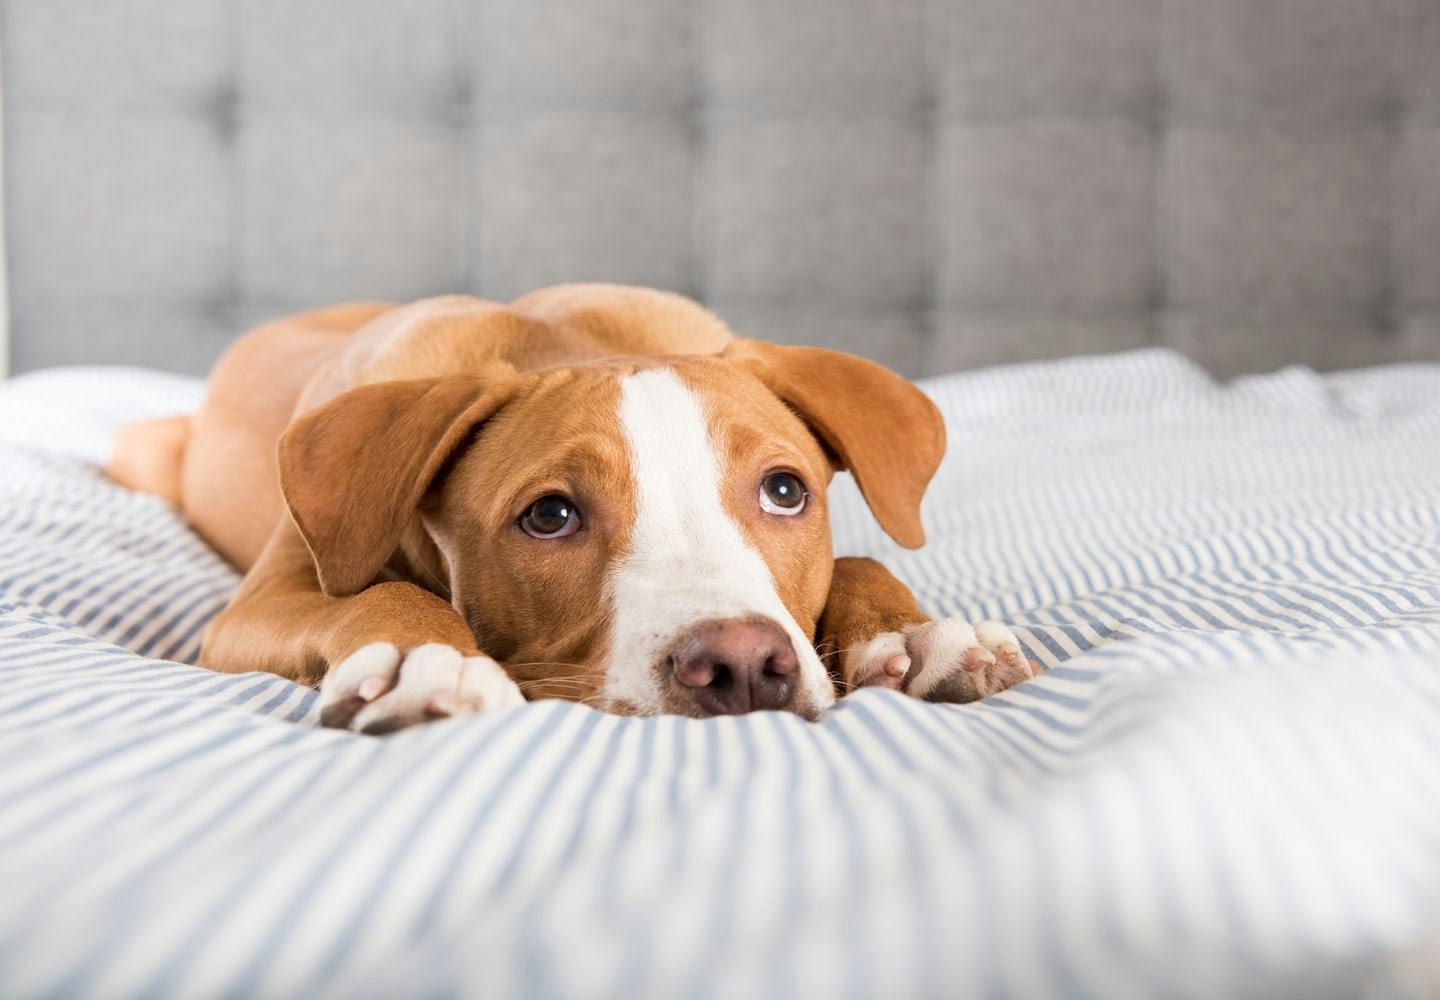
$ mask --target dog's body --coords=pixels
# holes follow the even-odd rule
[[[1027,678],[1033,672],[1002,625],[928,621],[906,588],[870,559],[832,559],[823,491],[836,467],[851,470],[883,528],[904,545],[920,545],[919,499],[944,450],[944,423],[924,395],[881,367],[835,352],[739,341],[714,314],[677,295],[620,286],[576,285],[544,289],[505,306],[462,296],[401,305],[351,304],[283,320],[253,331],[221,358],[200,414],[126,428],[110,468],[118,482],[165,496],[246,578],[231,604],[208,628],[201,660],[219,671],[266,670],[322,686],[323,721],[377,732],[440,715],[517,703],[522,695],[572,698],[620,712],[708,714],[778,707],[812,717],[833,701],[836,688],[881,684],[938,700],[969,701]],[[827,670],[815,645],[837,653]]]

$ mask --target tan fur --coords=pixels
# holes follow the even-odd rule
[[[817,648],[828,661],[833,677],[849,684],[852,675],[847,668],[847,655],[878,634],[903,631],[912,626],[929,620],[905,585],[895,579],[883,565],[870,558],[845,557],[836,560],[827,603],[817,631]]]
[[[182,506],[182,487],[181,472],[192,429],[192,417],[184,415],[127,425],[118,432],[107,474],[116,482],[130,489],[158,496],[177,509]]]
[[[779,346],[745,339],[731,344],[722,355],[747,370],[798,413],[838,460],[838,468],[850,470],[880,525],[900,544],[916,549],[925,543],[920,517],[920,498],[945,452],[945,425],[933,402],[888,369],[867,360],[819,348]]]
[[[122,433],[111,469],[118,481],[165,495],[226,558],[248,573],[230,606],[207,628],[201,661],[220,671],[266,670],[312,683],[360,646],[384,640],[405,651],[433,641],[495,657],[535,695],[585,699],[599,691],[607,625],[602,597],[606,568],[627,543],[634,503],[615,417],[619,377],[644,367],[669,364],[703,400],[735,490],[725,505],[771,569],[785,604],[806,631],[834,622],[840,639],[918,612],[903,586],[864,593],[841,561],[835,587],[823,490],[836,468],[850,468],[882,526],[904,545],[920,545],[919,499],[944,450],[944,423],[924,395],[878,365],[833,352],[738,341],[717,317],[685,298],[649,289],[573,284],[534,292],[507,306],[459,295],[394,307],[364,302],[272,322],[241,339],[217,364],[200,414]],[[516,519],[546,489],[592,497],[586,516],[598,529],[584,542],[536,540],[515,529]],[[760,516],[754,490],[765,469],[790,468],[812,486],[814,507],[803,520]]]

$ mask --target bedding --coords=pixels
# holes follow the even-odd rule
[[[708,720],[614,718],[558,701],[433,724],[380,739],[314,727],[313,692],[271,675],[217,675],[193,666],[204,625],[238,580],[161,502],[110,486],[96,466],[117,423],[193,408],[199,382],[142,370],[55,369],[0,384],[0,996],[133,997],[480,995],[500,997],[1426,996],[1440,989],[1440,365],[1399,366],[1321,376],[1300,368],[1221,385],[1173,352],[1150,350],[943,377],[924,384],[948,417],[951,450],[924,506],[931,543],[915,553],[889,544],[846,482],[835,489],[836,551],[881,556],[933,613],[1008,621],[1045,675],[976,706],[927,705],[874,689],[845,699],[818,724],[772,713]]]

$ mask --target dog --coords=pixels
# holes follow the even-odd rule
[[[353,303],[279,320],[244,335],[217,363],[199,413],[126,427],[119,433],[109,471],[115,482],[165,498],[245,579],[205,632],[200,663],[219,672],[268,671],[318,687],[321,724],[372,733],[548,697],[580,701],[617,714],[710,716],[770,708],[814,719],[843,692],[878,685],[934,701],[969,702],[1028,679],[1037,671],[1004,624],[929,619],[907,588],[873,559],[833,557],[825,492],[836,470],[849,470],[879,524],[901,546],[923,545],[920,500],[946,449],[943,417],[923,392],[877,363],[819,348],[778,346],[735,336],[715,314],[683,296],[637,287],[580,283],[545,288],[505,305],[462,295],[403,304]]]

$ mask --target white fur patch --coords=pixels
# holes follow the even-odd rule
[[[607,699],[627,701],[644,713],[661,711],[661,693],[654,668],[663,652],[691,626],[709,619],[763,615],[779,623],[790,638],[800,663],[797,697],[818,711],[834,702],[833,688],[822,662],[778,595],[768,566],[724,508],[722,498],[722,467],[699,399],[672,370],[651,368],[623,379],[618,413],[629,447],[637,506],[629,551],[614,569],[607,585],[614,616],[614,632],[604,691]]]
[[[973,650],[983,647],[973,625],[961,619],[944,619],[925,623],[910,629],[907,644],[923,666],[909,686],[909,692],[917,697],[924,698],[953,671],[964,669],[965,658]]]

